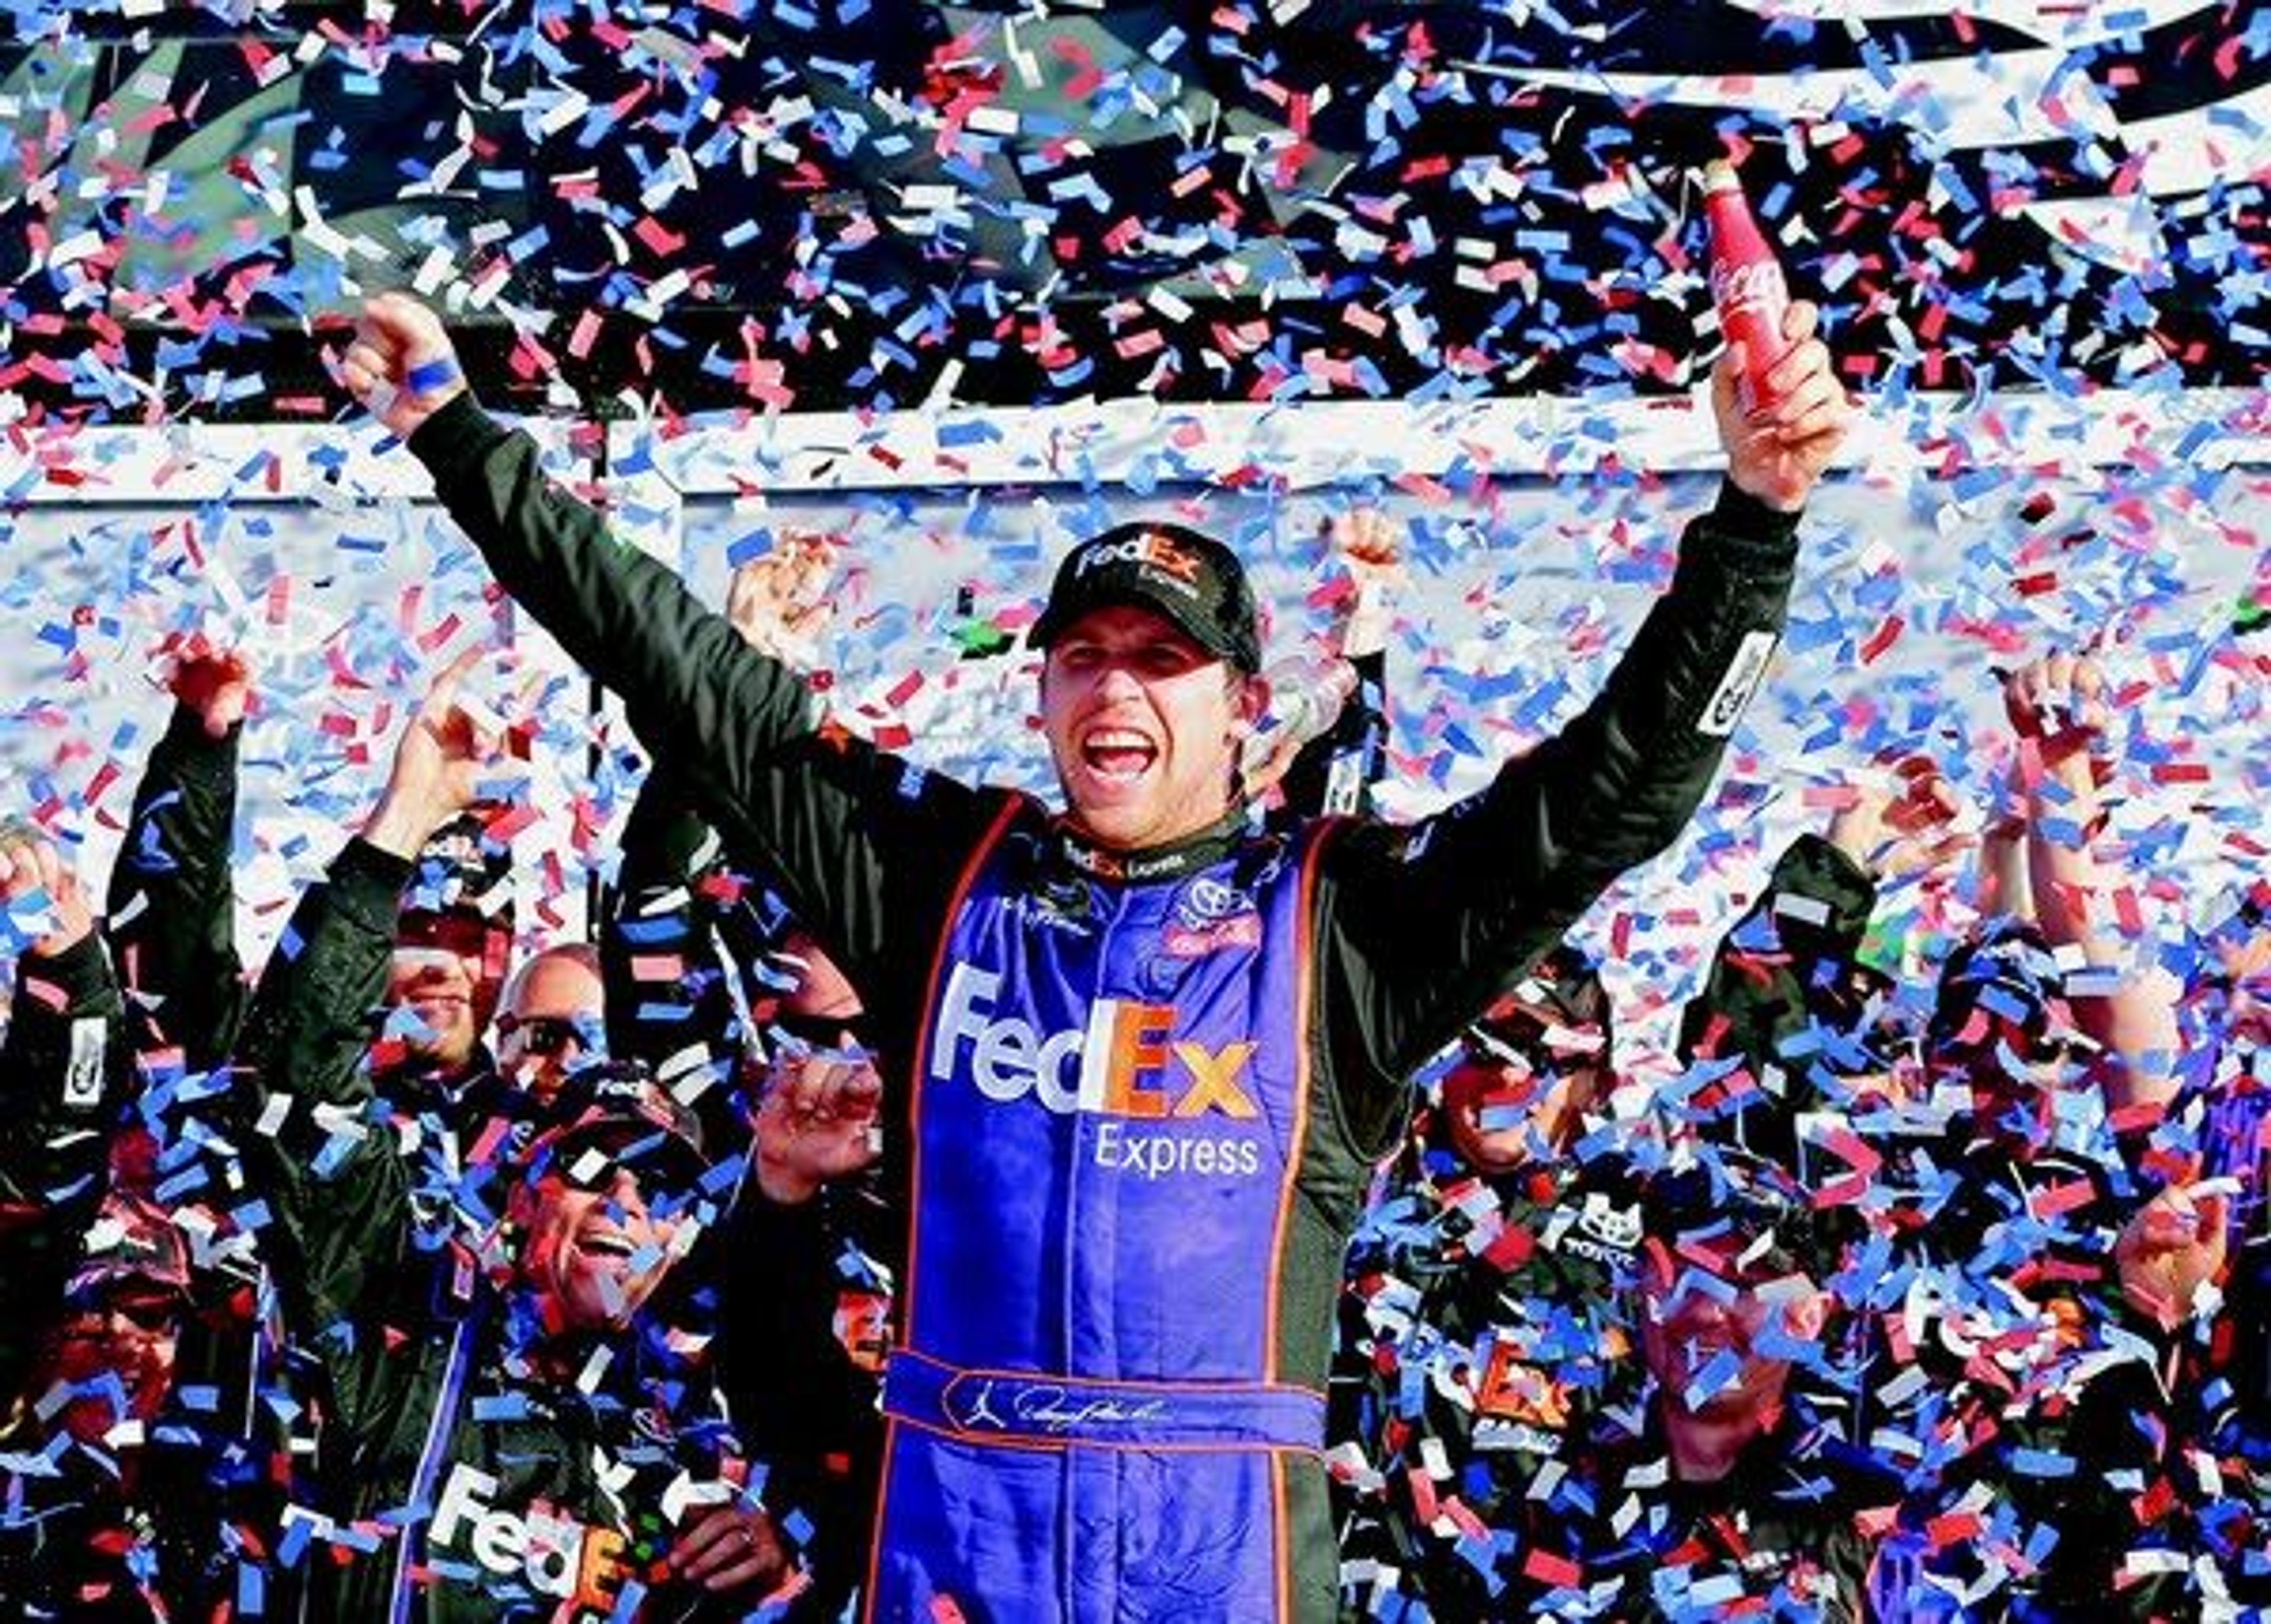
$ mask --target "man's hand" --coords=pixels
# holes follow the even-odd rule
[[[1797,301],[1786,311],[1783,332],[1791,346],[1763,382],[1761,409],[1746,417],[1737,401],[1737,382],[1747,362],[1744,345],[1732,343],[1713,370],[1710,398],[1733,484],[1773,510],[1798,512],[1851,426],[1855,409],[1834,374],[1829,350],[1814,336],[1818,310],[1810,302]]]
[[[822,533],[796,532],[784,534],[772,551],[737,567],[731,578],[726,611],[727,619],[750,646],[800,673],[811,670],[817,662],[819,642],[833,615],[835,604],[826,592],[839,547],[835,538]]]
[[[882,1084],[871,1058],[851,1051],[815,1050],[805,1054],[788,1053],[777,1059],[756,1118],[757,1178],[763,1195],[779,1205],[794,1205],[810,1199],[824,1184],[864,1170],[878,1157]]]
[[[2206,1193],[2205,1187],[2170,1186],[2134,1214],[2117,1242],[2115,1254],[2124,1299],[2130,1307],[2170,1331],[2191,1315],[2200,1287],[2223,1273],[2229,1249],[2226,1196]]]
[[[465,675],[486,652],[477,649],[463,654],[441,674],[399,737],[386,787],[362,835],[369,843],[399,856],[413,859],[436,830],[477,802],[481,777],[503,753],[506,731],[500,721],[460,697]]]
[[[2095,662],[2087,658],[2057,651],[2014,671],[2005,681],[2004,696],[2007,715],[2018,738],[2040,740],[2044,764],[2057,765],[2090,750],[2107,728],[2110,719],[2103,697],[2103,679]]]
[[[1350,577],[1351,588],[1336,601],[1335,652],[1351,660],[1384,650],[1404,577],[1401,556],[1402,528],[1376,509],[1359,508],[1335,517],[1329,529],[1329,540]]]
[[[385,292],[366,302],[354,339],[340,363],[340,379],[354,396],[395,436],[406,439],[430,414],[466,388],[455,351],[440,318],[430,309],[406,294]]]
[[[177,703],[197,717],[208,737],[220,741],[247,715],[252,690],[252,665],[241,651],[215,647],[199,635],[186,641],[175,654],[166,684]]]
[[[733,1503],[711,1503],[689,1508],[667,1560],[674,1577],[714,1594],[746,1592],[752,1603],[776,1585],[785,1573],[788,1563],[771,1520],[761,1509]]]
[[[44,895],[52,927],[30,942],[32,955],[55,958],[91,935],[94,919],[71,868],[64,863],[55,844],[45,833],[28,823],[11,819],[0,823],[0,909],[12,913],[30,898]]]
[[[1836,813],[1825,838],[1873,880],[1893,882],[1947,868],[1968,846],[1971,838],[1954,827],[1963,806],[1956,793],[1929,760],[1914,756],[1899,764],[1897,786],[1864,784],[1852,786],[1853,801]]]
[[[1277,786],[1292,768],[1311,737],[1293,728],[1278,727],[1270,735],[1266,752],[1242,765],[1240,772],[1244,791],[1249,801],[1258,801]]]

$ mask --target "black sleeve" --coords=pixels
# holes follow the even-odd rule
[[[532,440],[494,423],[469,397],[458,397],[422,424],[409,444],[433,473],[440,496],[507,590],[601,683],[621,696],[648,752],[683,774],[696,807],[740,857],[778,876],[792,909],[825,942],[863,991],[911,1004],[957,875],[940,855],[966,850],[1001,803],[817,723],[808,688],[796,672],[751,648],[724,617],[697,602],[673,572],[611,535],[600,516],[547,481]]]
[[[1776,514],[1726,486],[1714,511],[1688,526],[1676,572],[1597,697],[1564,732],[1503,767],[1489,787],[1444,812],[1401,831],[1374,823],[1350,831],[1327,850],[1317,902],[1327,1041],[1337,1087],[1359,1120],[1386,1121],[1399,1108],[1403,1079],[1477,1017],[1625,870],[1664,851],[1678,838],[1707,791],[1741,711],[1766,674],[1783,622],[1796,561],[1795,516]]]
[[[191,711],[177,705],[147,764],[133,801],[128,830],[108,888],[106,931],[130,1007],[138,1052],[178,1046],[190,1070],[208,1070],[227,1057],[243,1008],[244,982],[235,945],[231,862],[241,726],[214,741]]]
[[[815,1524],[808,1547],[816,1597],[799,1603],[793,1618],[834,1618],[864,1577],[882,1440],[877,1376],[853,1360],[838,1334],[836,1315],[845,1292],[881,1285],[866,1263],[873,1237],[861,1233],[882,1210],[857,1192],[825,1190],[810,1201],[784,1207],[766,1199],[752,1178],[745,1181],[728,1229],[735,1270],[726,1301],[719,1352],[720,1380],[732,1400],[736,1427],[770,1471],[769,1501],[806,1510]]]
[[[1287,813],[1299,816],[1371,816],[1374,789],[1384,771],[1388,726],[1385,691],[1386,654],[1383,649],[1351,659],[1359,679],[1355,695],[1342,708],[1332,727],[1304,744],[1282,781],[1283,802]]]
[[[51,959],[26,952],[19,962],[10,1024],[0,1048],[0,1394],[20,1389],[40,1333],[57,1311],[86,1233],[108,1187],[108,1151],[130,1078],[130,1054],[123,1038],[122,1002],[101,942],[91,935]]]
[[[344,1404],[359,1388],[345,1361],[376,1362],[383,1352],[363,1319],[387,1299],[409,1244],[410,1210],[406,1173],[384,1123],[374,1120],[374,1091],[365,1059],[371,1038],[370,1013],[381,1004],[400,896],[413,872],[410,862],[356,838],[333,860],[325,880],[304,894],[255,990],[240,1047],[250,1095],[242,1102],[247,1161],[272,1211],[265,1242],[289,1315],[324,1351]]]
[[[747,1040],[743,1017],[770,989],[752,977],[771,942],[762,922],[763,888],[733,871],[719,836],[689,808],[689,793],[666,764],[658,764],[642,786],[624,828],[615,898],[605,915],[599,936],[610,1054],[643,1062],[702,1115],[706,1141],[715,1148],[739,1144],[748,1133],[738,1075]]]
[[[1685,1063],[1728,1062],[1705,1086],[1712,1099],[1697,1101],[1721,1136],[1734,1136],[1761,1153],[1787,1158],[1796,1148],[1792,1117],[1821,1105],[1815,1067],[1825,1062],[1845,1072],[1860,1069],[1840,1061],[1837,1053],[1858,1039],[1852,1027],[1863,1009],[1858,952],[1877,898],[1874,882],[1850,857],[1820,836],[1806,833],[1784,851],[1761,897],[1717,945],[1703,989],[1684,1010],[1679,1052]],[[1795,1053],[1803,1039],[1814,1051],[1829,1045],[1830,1054]]]

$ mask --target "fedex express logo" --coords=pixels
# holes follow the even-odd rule
[[[626,1538],[611,1529],[590,1526],[537,1502],[523,1514],[493,1506],[499,1479],[468,1464],[458,1462],[444,1482],[428,1535],[428,1546],[440,1552],[461,1547],[485,1572],[521,1580],[532,1592],[560,1602],[558,1619],[598,1620],[613,1617],[620,1593],[633,1568]]]
[[[1059,1116],[1085,1114],[1103,1118],[1094,1140],[1097,1164],[1154,1178],[1173,1173],[1253,1174],[1260,1171],[1258,1145],[1251,1133],[1210,1138],[1137,1132],[1131,1123],[1179,1122],[1213,1127],[1258,1122],[1261,1114],[1242,1078],[1256,1046],[1242,1039],[1213,1050],[1195,1042],[1172,1040],[1173,1007],[1106,998],[1091,1004],[1086,1026],[1043,1034],[1021,1017],[994,1014],[1001,975],[966,964],[956,964],[945,987],[927,1074],[936,1083],[965,1073],[986,1099],[1008,1106],[1030,1098]]]
[[[1164,533],[1147,532],[1121,540],[1093,544],[1083,551],[1076,569],[1076,577],[1084,577],[1091,571],[1113,564],[1126,563],[1156,570],[1177,585],[1194,591],[1203,561]]]

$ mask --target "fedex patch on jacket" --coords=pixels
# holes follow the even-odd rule
[[[428,1535],[428,1549],[436,1556],[461,1554],[487,1573],[525,1584],[531,1592],[562,1603],[557,1617],[579,1620],[608,1619],[630,1571],[626,1539],[613,1529],[591,1526],[538,1502],[521,1512],[493,1505],[500,1480],[462,1461],[454,1464],[443,1487]]]
[[[1116,998],[1098,998],[1089,1005],[1084,1026],[1043,1033],[1024,1017],[995,1012],[1002,978],[995,972],[958,962],[949,976],[931,1049],[927,1076],[935,1083],[965,1076],[986,1099],[1004,1106],[1031,1100],[1055,1115],[1104,1117],[1096,1142],[1098,1164],[1152,1177],[1184,1171],[1241,1175],[1260,1171],[1259,1151],[1252,1139],[1236,1134],[1200,1139],[1185,1131],[1143,1135],[1132,1125],[1154,1122],[1169,1130],[1259,1129],[1261,1113],[1245,1082],[1255,1045],[1243,1039],[1216,1047],[1173,1038],[1173,1007]]]

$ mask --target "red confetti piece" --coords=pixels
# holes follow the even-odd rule
[[[1905,629],[1904,618],[1896,614],[1888,616],[1859,649],[1859,659],[1864,667],[1872,664],[1898,640]]]
[[[1582,1569],[1576,1562],[1556,1555],[1542,1548],[1532,1547],[1526,1555],[1523,1568],[1524,1576],[1555,1588],[1574,1588],[1582,1582]]]

